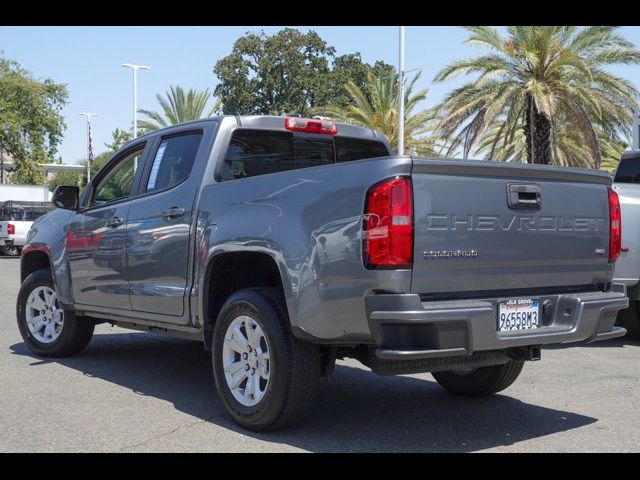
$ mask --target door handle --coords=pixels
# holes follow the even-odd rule
[[[123,224],[124,222],[123,218],[115,216],[107,220],[106,225],[108,227],[114,228],[119,226]]]
[[[172,219],[181,217],[185,212],[185,208],[173,207],[168,209],[163,212],[163,217],[166,219]]]

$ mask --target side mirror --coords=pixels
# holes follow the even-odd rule
[[[69,186],[59,185],[54,191],[52,195],[52,203],[58,208],[76,211],[78,209],[79,199],[79,188],[76,186]]]

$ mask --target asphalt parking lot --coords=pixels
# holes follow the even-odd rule
[[[208,356],[199,344],[169,337],[135,332],[101,325],[88,348],[76,357],[59,360],[39,359],[30,353],[21,340],[15,322],[15,300],[18,289],[18,258],[0,258],[0,452],[23,451],[143,451],[274,452],[303,451],[320,452],[343,451],[460,452],[499,451],[540,452],[591,451],[627,452],[640,450],[640,344],[622,339],[583,347],[543,349],[543,361],[527,364],[519,380],[502,394],[482,399],[455,398],[441,389],[428,374],[397,377],[377,377],[354,361],[339,362],[334,380],[323,383],[314,410],[302,423],[282,432],[255,434],[242,431],[231,422],[214,390]]]

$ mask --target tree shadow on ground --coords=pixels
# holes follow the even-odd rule
[[[32,367],[54,362],[83,373],[130,389],[138,394],[151,396],[171,402],[180,411],[264,441],[285,444],[316,452],[437,451],[468,452],[507,445],[585,426],[597,421],[591,417],[529,404],[509,396],[509,389],[502,394],[484,398],[461,398],[448,394],[426,375],[429,380],[407,376],[381,377],[359,368],[338,364],[334,381],[323,381],[317,400],[310,414],[299,423],[284,431],[256,434],[242,430],[231,421],[215,391],[209,357],[200,344],[164,336],[141,333],[96,334],[88,348],[76,357],[61,359],[43,359],[33,356],[23,342],[10,346],[14,354],[33,357]],[[215,451],[215,437],[211,438],[211,450]]]

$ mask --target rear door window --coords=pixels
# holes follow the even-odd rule
[[[150,192],[168,189],[180,183],[189,177],[202,139],[202,133],[199,132],[164,138],[161,142],[155,155],[149,176],[147,181],[146,192]]]

